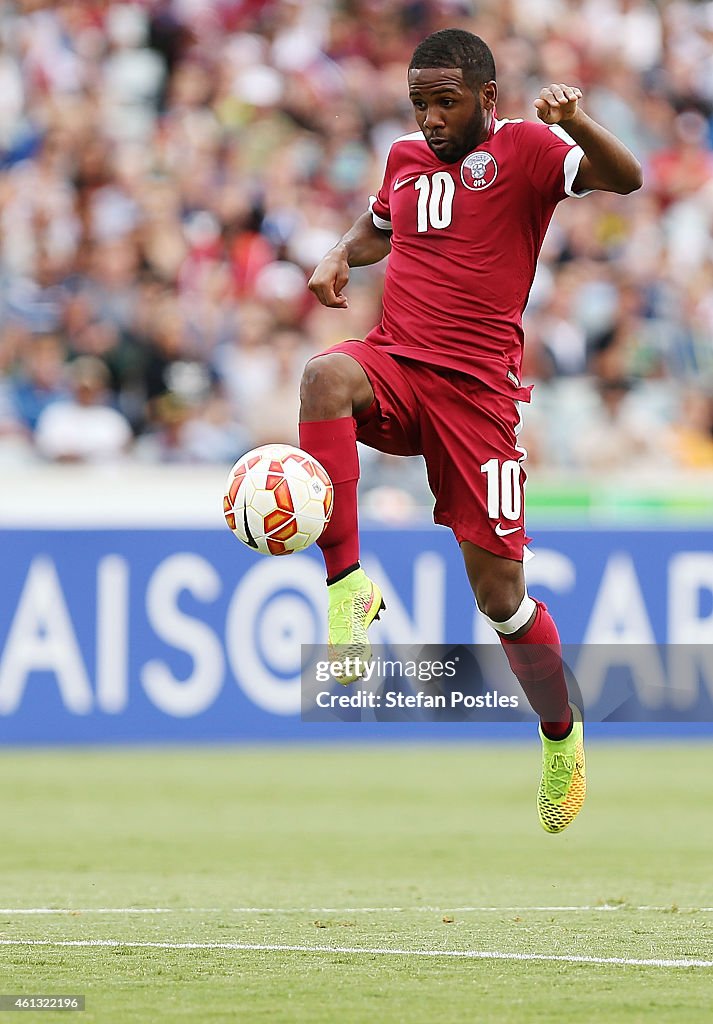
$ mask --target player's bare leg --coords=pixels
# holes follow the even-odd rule
[[[311,359],[305,367],[301,384],[300,397],[301,401],[300,422],[314,422],[352,416],[366,408],[374,401],[374,393],[365,371],[355,359],[343,352],[331,352]]]
[[[339,672],[340,681],[347,684],[360,677],[371,652],[366,630],[384,606],[380,590],[365,574],[359,565],[359,548],[357,498],[359,471],[354,414],[368,408],[374,401],[374,393],[366,373],[357,361],[344,353],[335,352],[316,357],[305,366],[301,387],[300,446],[320,461],[331,477],[334,487],[334,504],[331,522],[318,541],[325,559],[329,600],[329,632],[330,660],[347,666]]]
[[[540,734],[543,745],[543,768],[538,797],[538,812],[542,826],[548,832],[559,832],[569,825],[581,808],[586,792],[585,769],[581,715],[578,709],[570,705],[561,655],[561,645],[557,628],[545,605],[530,598],[527,593],[522,562],[496,555],[469,542],[462,542],[461,547],[469,580],[479,608],[498,634],[511,667],[533,709],[540,716]]]

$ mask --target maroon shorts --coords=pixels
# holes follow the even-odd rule
[[[357,417],[357,439],[368,446],[393,455],[424,455],[429,484],[435,498],[434,521],[452,529],[459,544],[467,540],[497,555],[521,561],[526,539],[524,530],[525,450],[517,445],[517,436],[521,422],[519,403],[511,397],[497,393],[474,378],[462,373],[394,357],[377,347],[361,341],[347,341],[330,348],[329,352],[342,352],[354,358],[365,370],[377,399],[371,408]]]

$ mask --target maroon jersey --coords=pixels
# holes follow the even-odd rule
[[[522,319],[543,239],[558,201],[573,193],[573,184],[583,152],[561,128],[538,123],[494,119],[487,140],[457,163],[447,165],[431,152],[420,130],[397,139],[391,147],[381,188],[369,204],[376,227],[393,232],[384,289],[382,321],[365,339],[388,350],[393,355],[470,374],[498,392],[529,401],[529,390],[519,385],[523,340]]]

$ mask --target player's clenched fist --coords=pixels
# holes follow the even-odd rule
[[[538,99],[534,100],[534,105],[537,110],[538,117],[546,124],[557,124],[569,120],[576,114],[578,107],[578,102],[582,97],[581,89],[561,84],[553,84],[542,89]]]
[[[348,308],[347,297],[341,293],[349,278],[349,267],[345,255],[337,249],[333,249],[322,259],[314,271],[308,283],[309,288],[324,306],[336,308]]]

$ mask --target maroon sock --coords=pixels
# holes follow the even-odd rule
[[[536,601],[536,613],[532,624],[525,634],[516,639],[510,639],[507,635],[498,634],[512,670],[519,682],[533,710],[539,715],[543,731],[548,738],[560,739],[567,735],[571,729],[572,717],[568,701],[568,693],[561,655],[561,645],[557,628],[545,605]]]
[[[323,553],[329,580],[359,561],[359,545],[357,503],[357,487],[359,476],[359,464],[356,443],[356,425],[353,417],[342,417],[334,420],[303,422],[299,425],[300,446],[322,464],[329,475],[334,486],[334,500],[332,516],[329,524],[317,542]]]

